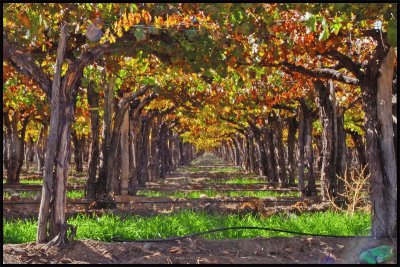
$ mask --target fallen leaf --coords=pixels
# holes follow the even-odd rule
[[[174,247],[176,246],[172,247],[171,247],[169,252],[171,253],[175,253],[179,254],[183,253],[183,250],[179,247]]]

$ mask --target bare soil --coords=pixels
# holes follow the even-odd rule
[[[152,264],[184,264],[188,263],[201,264],[235,263],[246,264],[263,263],[267,264],[278,263],[300,263],[304,264],[311,263],[322,263],[323,256],[329,256],[333,258],[335,263],[359,263],[359,256],[362,251],[381,245],[392,245],[395,249],[395,255],[397,255],[397,240],[394,244],[391,240],[376,240],[369,238],[344,238],[310,237],[275,237],[273,238],[262,238],[227,240],[188,239],[177,241],[142,243],[119,242],[111,243],[100,242],[91,240],[81,240],[70,243],[66,249],[60,249],[56,247],[48,247],[31,243],[15,245],[11,244],[3,245],[3,263],[31,263],[90,263],[97,264],[101,263],[112,264],[116,263],[133,264],[147,263]],[[397,263],[396,257],[387,263]]]

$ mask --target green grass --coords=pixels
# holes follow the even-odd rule
[[[35,184],[41,185],[43,184],[43,180],[41,179],[21,179],[20,182],[20,184]],[[68,185],[79,184],[85,184],[86,182],[86,180],[82,178],[77,178],[71,177],[69,178],[68,179]],[[3,180],[3,184],[7,183],[6,182],[6,180]]]
[[[204,171],[204,168],[196,167],[186,167],[183,169],[181,169],[181,171],[186,172],[197,172]]]
[[[84,190],[70,190],[72,191],[67,191],[67,198],[75,199],[79,199],[84,198]]]
[[[238,167],[215,167],[209,172],[229,172],[227,173],[234,172],[238,172],[242,170]]]
[[[67,198],[76,199],[84,198],[84,191],[82,190],[70,190],[72,191],[67,191]],[[41,191],[22,191],[18,193],[21,198],[31,198],[35,197],[38,193],[41,194]],[[12,194],[11,192],[3,192],[3,199],[6,198],[10,198]]]
[[[180,171],[188,173],[207,172],[214,173],[223,172],[230,173],[235,172],[239,172],[241,169],[238,167],[202,167],[193,166],[189,167],[183,167],[179,169]]]
[[[123,239],[135,239],[164,238],[176,236],[180,236],[221,227],[248,226],[269,227],[309,233],[332,235],[368,235],[370,230],[371,216],[366,213],[357,213],[350,215],[343,213],[328,212],[305,213],[298,215],[276,215],[263,219],[255,215],[240,216],[236,214],[224,215],[213,215],[202,212],[197,212],[186,210],[174,214],[166,215],[160,215],[149,217],[131,216],[123,219],[117,216],[107,214],[100,217],[94,217],[86,215],[79,215],[68,220],[69,223],[77,226],[77,239],[89,239],[109,242],[113,236],[119,236]],[[19,220],[6,221],[3,217],[3,243],[23,243],[35,240],[37,221],[32,219],[23,221]],[[200,237],[211,239],[228,239],[281,236],[293,236],[286,233],[257,230],[231,230],[204,235]]]
[[[22,191],[17,193],[21,198],[30,198],[35,197],[37,193],[42,193],[39,191]],[[3,192],[3,199],[6,198],[10,198],[12,194],[11,192]]]
[[[193,191],[189,192],[181,192],[177,191],[171,192],[162,192],[150,190],[146,191],[138,191],[137,195],[140,195],[150,197],[165,197],[188,198],[199,198],[201,194],[205,194],[209,197],[214,197],[218,195],[222,196],[241,197],[247,196],[248,197],[266,197],[289,196],[299,196],[299,192],[287,192],[265,191],[220,191],[220,192],[212,190]]]
[[[236,178],[232,179],[224,180],[224,182],[222,183],[229,184],[251,184],[262,183],[266,183],[266,181],[265,179],[257,178]]]
[[[22,184],[37,184],[41,185],[43,184],[43,180],[41,179],[21,179],[20,182]]]
[[[21,179],[20,182],[20,184],[40,184],[40,186],[43,182],[43,180],[41,179]],[[3,180],[3,184],[7,183],[6,182],[6,180]]]

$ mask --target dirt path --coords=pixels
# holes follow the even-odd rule
[[[199,264],[218,263],[240,263],[245,264],[250,263],[321,263],[324,256],[329,256],[337,263],[357,263],[359,254],[364,250],[384,244],[393,246],[397,249],[397,239],[394,244],[391,240],[376,240],[368,238],[338,238],[316,237],[277,237],[273,238],[260,238],[229,240],[207,240],[199,238],[187,239],[179,241],[143,243],[132,243],[122,242],[109,243],[90,240],[76,240],[65,249],[60,249],[53,247],[48,248],[33,243],[21,244],[11,244],[3,245],[3,263],[132,263],[195,263]],[[195,160],[190,166],[182,168],[171,174],[162,184],[166,185],[171,184],[178,185],[182,183],[186,185],[196,183],[208,184],[207,181],[214,180],[222,180],[241,177],[248,177],[257,178],[253,174],[243,174],[240,169],[232,166],[227,166],[218,158],[208,155]],[[125,209],[120,207],[112,212],[121,215],[130,213],[135,214],[151,215],[153,211],[149,210],[149,206],[142,206],[142,210],[138,209],[138,205]],[[203,199],[194,204],[197,208],[204,209],[200,203],[208,199]],[[227,210],[226,209],[217,209],[212,212],[222,212]],[[239,206],[232,206],[237,210]],[[390,263],[395,263],[395,258]]]
[[[188,239],[180,241],[153,243],[108,243],[89,240],[76,241],[66,249],[61,250],[54,247],[47,249],[41,245],[36,245],[32,243],[15,245],[3,245],[3,263],[123,263],[127,264],[146,263],[162,264],[171,263],[200,263],[204,264],[211,263],[239,263],[243,264],[262,263],[268,264],[277,263],[300,263],[304,264],[311,263],[320,263],[325,255],[333,258],[335,263],[357,263],[359,254],[365,250],[382,244],[393,245],[389,240],[376,240],[365,238],[329,238],[297,237],[281,238],[259,238],[235,240],[216,240]],[[390,262],[395,264],[395,258]]]

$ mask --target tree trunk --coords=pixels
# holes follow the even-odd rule
[[[232,138],[232,143],[234,147],[235,151],[235,166],[240,166],[241,164],[241,154],[238,143],[237,142],[236,138]],[[264,152],[265,154],[265,151]]]
[[[72,130],[72,138],[74,146],[74,157],[76,172],[83,172],[83,144],[84,142],[82,138],[78,136],[75,130]]]
[[[179,165],[181,166],[185,165],[185,160],[183,152],[183,144],[181,140],[179,139],[178,143],[179,145]]]
[[[316,143],[316,168],[317,170],[321,170],[322,168],[323,153],[322,150],[322,143],[321,136],[319,136],[315,139],[317,139],[315,143]]]
[[[321,125],[322,125],[322,153],[323,155],[321,173],[321,189],[323,200],[328,200],[328,199],[336,196],[337,190],[337,182],[335,170],[335,152],[336,152],[335,123],[334,122],[336,119],[334,111],[334,105],[330,99],[334,99],[334,89],[328,90],[321,80],[314,81],[314,85],[318,93],[318,101]]]
[[[56,163],[55,172],[53,178],[55,182],[54,199],[54,203],[51,207],[50,237],[55,237],[60,233],[61,227],[66,224],[65,214],[66,200],[66,190],[69,164],[68,159],[70,152],[70,148],[71,126],[73,122],[74,106],[74,100],[63,94],[65,91],[60,94],[60,105],[59,114],[60,114],[58,127],[59,131],[58,133],[57,152],[55,159]],[[51,142],[49,138],[47,145]]]
[[[8,160],[8,153],[6,147],[7,142],[7,138],[5,134],[3,133],[2,139],[3,143],[2,142],[3,146],[3,169],[5,169],[7,158]],[[3,125],[5,125],[4,119],[4,115],[3,118]]]
[[[289,184],[294,186],[295,182],[295,169],[294,156],[295,152],[294,148],[295,142],[295,137],[297,125],[297,122],[295,117],[291,117],[288,121],[288,132],[287,145],[288,165],[288,172]]]
[[[337,130],[336,134],[337,142],[336,148],[337,148],[335,164],[336,162],[335,170],[336,168],[335,174],[340,177],[344,179],[344,172],[347,167],[347,158],[346,139],[346,135],[344,127],[344,109],[342,108],[337,108],[337,114],[336,118],[337,122]],[[343,193],[344,189],[344,183],[342,179],[337,179],[337,183],[338,191],[339,193]]]
[[[312,145],[312,128],[313,118],[311,110],[307,108],[307,112],[305,115],[305,126],[304,124],[305,130],[304,128],[305,134],[305,151],[306,159],[305,168],[307,169],[306,180],[307,178],[307,183],[306,196],[315,196],[316,194],[316,189],[315,176],[313,168],[314,164],[314,159]]]
[[[397,72],[394,72],[393,84],[392,89],[392,96],[393,94],[392,101],[392,113],[393,119],[394,139],[394,143],[395,153],[396,163],[398,159],[398,154],[397,127],[398,123],[397,121],[398,117],[397,106],[398,99],[397,101],[398,95],[398,79]]]
[[[157,152],[158,156],[157,157],[159,160],[159,178],[161,179],[165,179],[167,171],[167,167],[168,163],[167,161],[169,152],[168,153],[167,137],[168,129],[168,125],[164,122],[162,122],[160,126],[157,141]]]
[[[45,242],[47,234],[47,224],[49,216],[50,207],[51,209],[50,237],[57,235],[56,220],[60,223],[63,218],[64,206],[59,206],[65,198],[62,194],[64,190],[59,191],[63,187],[60,187],[60,183],[64,177],[59,175],[63,168],[68,170],[68,162],[67,160],[69,144],[69,135],[65,136],[70,125],[61,125],[69,122],[65,120],[66,111],[62,108],[67,108],[61,100],[63,93],[61,87],[61,68],[64,62],[67,39],[66,25],[61,27],[61,33],[57,51],[57,55],[54,78],[52,87],[51,100],[50,123],[50,127],[46,150],[44,173],[44,181],[42,191],[41,202],[39,211],[37,237],[37,243],[41,243]],[[68,138],[68,140],[63,140],[63,144],[59,144],[60,140],[60,136]],[[60,208],[54,211],[54,207]],[[50,203],[51,198],[53,198],[53,202]],[[52,214],[57,211],[57,215]],[[53,185],[53,178],[55,182]],[[53,170],[55,164],[55,170]]]
[[[99,128],[100,124],[99,111],[99,94],[96,92],[94,87],[89,83],[87,90],[87,96],[88,102],[90,109],[90,145],[89,149],[88,172],[86,188],[86,198],[90,199],[94,199],[96,195],[96,181],[97,169],[99,162],[100,147],[99,146]]]
[[[244,152],[245,158],[244,156],[245,165],[244,170],[245,168],[246,172],[250,172],[250,151],[249,136],[247,132],[244,136],[243,141]]]
[[[128,195],[136,195],[137,191],[137,185],[138,181],[136,173],[138,157],[138,139],[139,133],[140,127],[139,129],[140,110],[131,107],[129,113],[130,111],[130,118],[129,133],[130,141],[129,139],[130,145],[130,168],[129,173],[130,171],[128,190]]]
[[[276,148],[277,152],[276,154],[278,159],[278,163],[277,167],[278,175],[279,182],[281,187],[287,187],[287,181],[286,164],[285,160],[284,153],[283,134],[282,135],[283,126],[281,122],[280,122],[278,118],[273,118],[272,120],[275,131],[274,129],[276,140]]]
[[[275,151],[273,140],[273,134],[271,130],[267,127],[265,130],[264,137],[265,142],[267,147],[268,147],[267,160],[268,166],[269,182],[277,183],[278,182],[276,160],[275,155]]]
[[[119,162],[117,159],[119,143],[120,136],[123,119],[128,109],[130,103],[132,102],[131,107],[140,109],[154,99],[158,95],[153,94],[144,98],[142,102],[137,98],[147,92],[148,88],[144,87],[138,91],[128,97],[124,97],[118,104],[118,109],[115,115],[108,152],[107,163],[107,194],[112,194],[113,190],[115,194],[119,194],[119,183],[116,181],[119,176],[120,167]],[[139,151],[142,151],[139,146]]]
[[[120,146],[121,148],[121,166],[120,185],[120,189],[121,195],[126,195],[128,194],[129,172],[129,112],[125,112],[121,128]],[[124,93],[124,96],[126,96],[126,93]]]
[[[257,128],[254,124],[252,127],[251,125],[254,135],[256,144],[256,148],[259,156],[260,174],[260,175],[265,176],[269,175],[268,174],[267,159],[267,157],[264,144],[262,138],[262,130]]]
[[[142,151],[140,147],[141,129],[141,113],[144,107],[150,103],[158,95],[154,93],[146,97],[140,102],[130,104],[130,121],[129,132],[130,143],[129,147],[130,151],[129,164],[129,173],[128,194],[132,195],[136,195],[137,188],[139,179],[138,175],[139,165],[141,158]],[[137,103],[141,103],[138,106]]]
[[[298,144],[299,149],[298,170],[298,189],[302,192],[304,191],[305,187],[304,176],[305,164],[305,119],[306,112],[307,112],[305,103],[301,103],[300,105],[299,114],[299,123]]]
[[[159,161],[158,134],[159,134],[161,117],[159,117],[154,120],[151,130],[150,152],[150,157],[148,169],[149,173],[149,180],[153,182],[157,181],[157,180],[159,176]]]
[[[393,130],[391,94],[393,77],[394,63],[394,51],[391,47],[383,60],[380,66],[373,61],[370,62],[372,66],[361,81],[361,87],[363,94],[364,111],[366,115],[365,117],[366,139],[366,144],[369,168],[371,176],[371,198],[373,215],[372,222],[372,235],[378,237],[397,236],[397,178],[394,146],[393,139]],[[379,44],[376,53],[383,52],[378,50]]]
[[[141,117],[141,126],[139,136],[139,140],[138,147],[140,154],[138,160],[137,169],[138,185],[144,187],[148,179],[148,173],[147,166],[148,168],[149,146],[149,138],[152,121],[157,113],[153,113],[151,114],[147,114]]]
[[[115,76],[111,76],[109,83],[105,86],[104,91],[104,107],[103,126],[102,137],[101,162],[99,170],[99,176],[96,182],[96,198],[99,198],[105,196],[107,192],[107,165],[109,161],[109,149],[111,138],[111,134],[112,118],[114,106],[113,104],[114,94],[114,89],[116,78]]]
[[[42,126],[39,136],[36,146],[36,151],[37,163],[38,167],[37,172],[42,175],[43,175],[44,170],[45,152],[46,143],[47,137],[48,126],[45,122]]]
[[[238,139],[238,145],[241,152],[241,166],[243,170],[246,170],[247,168],[247,158],[245,142],[245,134],[242,135],[244,136],[238,136],[237,141]]]
[[[177,134],[173,133],[171,129],[169,129],[168,134],[168,151],[170,152],[168,155],[168,165],[167,172],[174,171],[179,164],[179,137]]]
[[[366,166],[367,163],[365,151],[365,146],[361,136],[358,132],[354,131],[349,131],[351,138],[352,138],[355,145],[355,148],[357,152],[358,160],[361,168],[362,167]]]
[[[25,155],[25,162],[27,174],[29,172],[30,164],[34,159],[34,142],[31,136],[29,136],[26,148]]]
[[[256,163],[255,155],[254,150],[254,140],[253,133],[249,133],[248,137],[249,151],[250,170],[250,172],[255,173],[257,168]]]
[[[13,111],[11,122],[9,116],[9,110],[3,113],[3,118],[6,128],[5,134],[6,136],[6,152],[5,167],[7,171],[7,184],[19,184],[20,178],[20,174],[23,163],[24,157],[24,141],[26,129],[28,122],[28,118],[22,119],[21,123],[22,125],[22,129],[18,131],[18,123],[21,119],[18,111]]]

